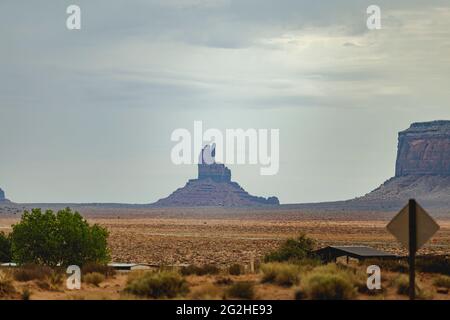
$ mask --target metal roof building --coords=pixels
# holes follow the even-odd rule
[[[370,247],[364,246],[330,246],[317,250],[313,252],[323,260],[328,262],[332,261],[336,261],[337,258],[344,256],[346,256],[348,261],[349,257],[361,260],[373,258],[386,259],[390,259],[397,258],[397,256],[393,254],[381,251]]]

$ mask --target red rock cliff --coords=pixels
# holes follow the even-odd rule
[[[450,121],[431,121],[433,122],[414,123],[406,130],[399,133],[398,144],[398,150],[396,166],[396,177],[411,175],[450,175]]]

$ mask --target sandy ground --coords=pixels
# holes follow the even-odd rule
[[[135,262],[170,265],[177,264],[199,264],[212,263],[220,265],[228,265],[236,262],[248,264],[253,255],[257,260],[269,251],[275,248],[286,238],[293,237],[302,232],[317,240],[319,247],[329,245],[367,245],[401,255],[406,253],[384,227],[395,213],[362,213],[332,212],[262,211],[211,209],[153,209],[139,210],[117,209],[105,210],[79,209],[80,213],[87,217],[89,221],[106,227],[110,232],[109,242],[113,262]],[[419,254],[431,253],[440,254],[450,254],[450,219],[438,219],[441,229],[424,248],[420,249]],[[0,231],[10,232],[11,225],[20,220],[17,215],[0,216]]]

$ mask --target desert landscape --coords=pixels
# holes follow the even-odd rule
[[[262,210],[211,208],[122,209],[103,209],[87,208],[77,210],[92,223],[96,223],[106,227],[110,233],[109,244],[112,254],[112,261],[119,262],[146,263],[160,265],[202,264],[211,263],[224,266],[240,262],[248,263],[252,254],[257,260],[276,247],[283,241],[303,233],[316,240],[320,248],[329,245],[366,245],[400,255],[406,255],[406,251],[401,246],[386,229],[386,225],[395,214],[394,212],[303,212],[295,210]],[[447,254],[450,250],[450,219],[442,215],[436,219],[442,229],[417,254]],[[1,215],[0,220],[0,231],[10,231],[11,225],[19,221],[19,217],[12,215]]]
[[[227,294],[230,283],[254,283],[252,299],[294,299],[299,288],[294,285],[278,285],[274,283],[261,281],[266,275],[258,269],[263,263],[264,256],[278,248],[287,238],[294,238],[302,233],[315,240],[317,248],[329,245],[365,245],[400,255],[406,255],[406,251],[400,245],[386,230],[386,224],[394,214],[389,212],[305,212],[294,210],[263,209],[259,210],[214,208],[118,209],[86,208],[80,210],[90,223],[106,227],[110,234],[108,240],[112,261],[122,263],[141,263],[150,265],[154,269],[168,268],[177,270],[191,266],[214,266],[215,271],[210,274],[188,274],[184,277],[189,287],[189,293],[177,298],[196,299],[223,299]],[[20,291],[29,290],[31,299],[134,299],[139,298],[125,292],[130,275],[137,271],[130,272],[118,272],[94,285],[83,282],[81,290],[68,290],[60,283],[57,289],[50,290],[39,281],[15,282],[16,298],[20,299]],[[441,217],[437,220],[441,228],[428,244],[419,251],[417,255],[446,255],[450,250],[450,219]],[[398,294],[394,283],[400,274],[387,269],[382,272],[383,294],[359,294],[356,299],[407,299],[406,295]],[[426,299],[450,299],[446,291],[438,290],[433,284],[438,274],[420,272],[418,276],[422,289],[427,291]],[[11,226],[19,221],[19,217],[11,214],[0,216],[0,231],[11,232]],[[350,267],[357,269],[359,274],[363,274],[367,263],[354,261],[350,261]],[[240,265],[242,269],[238,275],[230,275],[228,271],[232,265]],[[253,273],[250,268],[253,259],[256,269]],[[337,265],[348,266],[345,261],[340,261]]]

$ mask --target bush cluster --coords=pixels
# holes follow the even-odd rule
[[[262,281],[265,282],[274,283],[281,286],[291,286],[299,283],[300,277],[300,270],[298,265],[285,263],[271,262],[273,263],[268,263],[261,265],[261,270],[263,274]]]
[[[139,273],[136,275],[130,275],[125,291],[138,296],[154,298],[173,298],[187,294],[189,290],[187,283],[179,273],[171,271],[165,271],[153,272],[149,271],[147,272]]]
[[[13,285],[13,280],[10,275],[5,272],[1,270],[0,271],[0,298],[5,297],[6,297],[15,293],[16,291]]]
[[[358,288],[363,285],[357,274],[352,270],[344,267],[340,267],[335,264],[329,264],[327,265],[315,268],[312,272],[307,275],[302,283],[306,294],[310,299],[319,300],[347,300],[355,298]]]
[[[202,266],[191,265],[186,267],[182,267],[180,271],[182,275],[186,276],[191,275],[196,275],[200,276],[207,275],[213,275],[217,274],[221,271],[220,270],[217,266],[211,264],[207,264]]]
[[[249,300],[254,299],[255,295],[255,290],[254,285],[252,282],[242,281],[241,282],[237,282],[231,285],[227,290],[227,296],[231,297],[232,298],[243,299],[247,299]]]
[[[434,286],[439,287],[450,289],[450,276],[440,275],[442,276],[438,276],[435,280],[434,278],[433,284]]]
[[[228,269],[228,273],[231,275],[233,275],[237,276],[242,274],[244,270],[244,268],[239,264],[232,264]]]
[[[284,242],[278,249],[266,255],[264,259],[265,262],[280,262],[289,261],[293,262],[301,260],[312,257],[312,252],[315,246],[315,241],[309,238],[306,235],[302,234],[295,239],[289,239]]]
[[[93,273],[88,273],[83,276],[83,282],[88,283],[86,284],[91,284],[95,286],[99,286],[99,284],[105,280],[105,276],[101,273],[95,272],[91,272]]]

